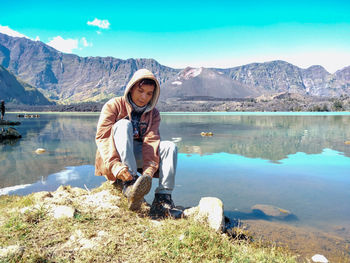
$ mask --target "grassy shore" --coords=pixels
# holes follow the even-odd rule
[[[184,219],[176,220],[168,219],[157,221],[149,219],[147,206],[143,206],[142,211],[136,213],[128,210],[126,200],[121,195],[119,190],[106,182],[100,187],[90,191],[75,188],[63,187],[52,193],[45,192],[37,193],[22,197],[16,196],[0,196],[0,246],[3,256],[0,256],[0,262],[296,262],[296,257],[284,250],[272,245],[267,245],[251,241],[235,239],[225,234],[215,232],[205,224],[201,224],[191,219]],[[74,218],[55,219],[50,215],[49,207],[53,205],[67,205],[75,208]],[[102,194],[107,194],[115,204],[108,207],[98,203],[88,205],[82,201],[93,197],[95,203],[99,196],[107,203]],[[4,249],[15,244],[17,248],[15,252],[4,255]]]

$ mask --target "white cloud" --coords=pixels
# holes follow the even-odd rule
[[[7,26],[4,26],[0,25],[0,33],[1,33],[14,37],[28,38],[28,39],[30,38],[16,31],[11,29]]]
[[[78,180],[80,177],[79,173],[73,169],[74,170],[64,170],[55,174],[56,177],[56,181],[60,183],[61,184],[65,184],[70,181]]]
[[[40,41],[40,37],[38,35],[35,39],[35,41]]]
[[[94,45],[90,42],[90,44],[86,39],[85,37],[82,37],[80,41],[82,43],[83,47],[90,47]]]
[[[22,185],[18,185],[9,187],[1,188],[0,191],[0,196],[3,195],[8,195],[10,192],[26,188],[31,185],[29,184],[24,184]]]
[[[107,20],[100,20],[96,18],[94,20],[90,22],[89,20],[87,23],[87,24],[92,26],[96,26],[102,29],[108,29],[110,25],[109,21]]]
[[[77,49],[78,47],[78,40],[76,39],[64,39],[60,36],[56,36],[46,44],[62,52],[67,53],[72,53],[73,51],[73,49]]]

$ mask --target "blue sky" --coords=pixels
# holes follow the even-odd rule
[[[280,59],[304,68],[313,65],[322,65],[331,73],[350,64],[350,1],[306,1],[254,1],[192,1],[188,0],[168,1],[72,1],[20,1],[1,1],[0,32],[11,34],[21,34],[34,40],[38,39],[64,52],[76,54],[80,56],[111,56],[124,59],[131,58],[153,58],[163,65],[178,68],[189,66],[198,67],[217,67],[226,68],[256,62],[262,62]]]

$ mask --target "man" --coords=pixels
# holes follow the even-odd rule
[[[1,120],[5,119],[4,118],[5,112],[5,104],[4,100],[1,100],[0,106],[1,114]]]
[[[155,195],[150,212],[152,216],[166,216],[171,214],[174,206],[171,196],[172,191],[174,187],[177,159],[177,149],[175,143],[168,141],[161,141],[159,133],[160,115],[155,106],[158,100],[160,92],[160,85],[153,73],[146,69],[139,69],[133,76],[127,85],[125,91],[124,96],[111,99],[103,106],[97,126],[96,141],[97,147],[95,167],[95,171],[96,175],[103,175],[112,182],[122,180],[124,186],[123,193],[128,199],[129,203],[129,208],[134,211],[139,209],[144,199],[144,196],[150,191],[153,178],[159,175],[159,185],[155,191]],[[137,174],[137,168],[142,168],[142,175]]]

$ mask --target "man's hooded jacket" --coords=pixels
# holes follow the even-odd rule
[[[115,146],[113,136],[113,126],[119,119],[127,119],[131,120],[131,113],[133,109],[129,99],[128,94],[134,85],[144,79],[151,79],[155,81],[156,85],[153,96],[141,117],[140,124],[142,124],[140,137],[142,141],[143,172],[153,176],[158,169],[159,165],[159,149],[160,137],[159,133],[160,115],[155,106],[158,100],[160,92],[160,86],[158,81],[153,74],[153,73],[146,69],[141,69],[136,71],[125,89],[124,96],[111,99],[103,106],[97,126],[96,140],[97,148],[95,166],[95,175],[104,175],[108,180],[115,181],[117,173],[126,166],[121,163],[120,157]]]

